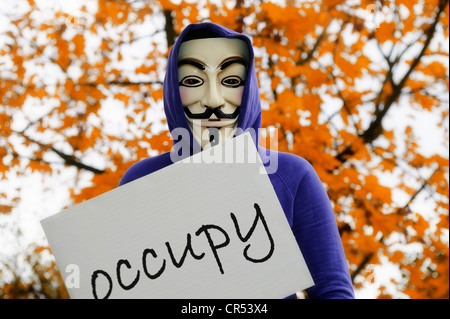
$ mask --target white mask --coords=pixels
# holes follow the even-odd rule
[[[194,137],[204,150],[211,146],[210,135],[210,129],[216,129],[215,137],[219,139],[214,141],[213,145],[221,143],[225,140],[232,138],[235,133],[239,110],[241,104],[245,81],[247,76],[247,67],[249,59],[249,52],[245,42],[238,39],[216,38],[208,38],[187,41],[181,44],[178,55],[178,73],[179,87],[182,104],[185,109],[187,119]],[[197,119],[202,115],[208,118]]]

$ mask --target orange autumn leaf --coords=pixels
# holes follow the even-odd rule
[[[438,101],[434,98],[428,95],[418,92],[414,94],[414,96],[415,102],[419,104],[423,109],[430,111],[431,111],[434,105],[435,107],[437,102],[438,104]]]
[[[147,74],[151,72],[156,71],[157,65],[155,64],[153,64],[149,66],[143,65],[142,65],[136,69],[136,73],[147,73]]]
[[[115,95],[114,98],[121,101],[126,105],[128,104],[130,97],[131,96],[121,93],[119,93]]]
[[[0,214],[6,214],[10,213],[13,208],[13,206],[7,205],[1,205],[0,203]]]
[[[392,21],[393,22],[384,22],[380,24],[377,28],[376,32],[376,36],[377,40],[381,43],[383,43],[389,40],[395,41],[394,33],[397,27],[396,23]]]
[[[81,34],[77,34],[72,38],[72,42],[74,45],[74,51],[73,49],[74,54],[78,57],[81,57],[84,53],[85,43],[84,36]]]
[[[354,79],[360,77],[362,73],[362,70],[356,65],[345,58],[341,55],[336,55],[335,60],[336,64],[339,68],[345,75],[347,77],[351,79]]]

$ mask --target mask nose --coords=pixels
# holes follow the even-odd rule
[[[216,81],[210,81],[210,84],[207,90],[203,99],[203,106],[205,107],[212,108],[216,108],[220,107],[224,105],[224,100],[222,96],[220,88]]]

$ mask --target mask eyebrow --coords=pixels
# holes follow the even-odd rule
[[[206,68],[206,66],[194,60],[188,59],[182,59],[184,60],[180,60],[177,65],[179,67],[186,64],[191,65],[201,70],[205,70]]]
[[[247,65],[244,59],[239,57],[235,57],[237,58],[232,58],[228,60],[227,60],[220,65],[220,69],[223,70],[225,69],[231,65],[235,63],[238,63],[244,65],[246,68],[247,66]]]

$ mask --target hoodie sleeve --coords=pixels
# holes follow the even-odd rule
[[[327,194],[319,178],[310,164],[308,163],[306,172],[302,177],[295,196],[293,214],[293,222],[292,229],[296,238],[314,281],[316,285],[306,290],[309,299],[354,299],[354,293],[351,279],[349,273],[347,262],[338,230],[334,214]]]

